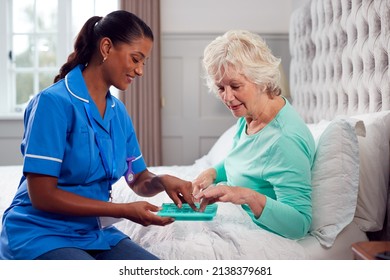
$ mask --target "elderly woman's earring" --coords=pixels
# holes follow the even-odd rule
[[[107,57],[104,57],[102,61],[102,64],[106,61]]]

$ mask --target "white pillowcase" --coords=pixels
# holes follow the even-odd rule
[[[237,129],[236,124],[234,124],[222,134],[210,150],[206,156],[209,163],[212,166],[218,163],[224,159],[227,155],[231,148],[233,144],[233,138],[235,134]]]
[[[316,237],[323,246],[328,247],[332,246],[337,236],[353,219],[356,207],[359,182],[359,151],[357,133],[364,134],[364,127],[362,122],[354,119],[343,117],[339,117],[330,122],[323,121],[315,125],[308,125],[316,141],[316,154],[312,169],[312,222],[310,230],[311,234]]]
[[[389,174],[390,166],[389,162],[390,154],[389,150],[390,132],[390,111],[381,111],[383,112],[372,113],[353,116],[353,117],[363,121],[366,129],[366,137],[359,137],[360,171],[360,182],[356,213],[355,214],[355,221],[363,231],[377,231],[382,229],[386,212],[388,185],[389,187]]]

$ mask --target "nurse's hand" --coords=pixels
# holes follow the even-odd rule
[[[163,186],[165,190],[168,195],[177,206],[177,207],[181,208],[183,203],[188,203],[191,208],[197,211],[197,209],[194,203],[193,198],[192,183],[189,181],[183,180],[174,176],[168,175],[158,175],[159,183]]]
[[[124,212],[123,217],[141,225],[146,226],[153,225],[164,226],[174,222],[174,219],[169,217],[163,217],[157,216],[154,212],[161,210],[161,207],[156,206],[145,201],[139,201],[130,203],[123,204]]]
[[[175,204],[180,208],[182,207],[182,203],[188,203],[192,209],[197,210],[197,209],[193,201],[192,190],[192,183],[188,181],[180,179],[174,176],[168,175],[157,175],[153,173],[146,169],[142,172],[135,175],[135,181],[129,184],[129,185],[137,195],[149,197],[153,196],[160,192],[165,191]]]

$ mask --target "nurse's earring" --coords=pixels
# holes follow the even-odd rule
[[[107,57],[104,57],[102,61],[102,64],[106,61]]]

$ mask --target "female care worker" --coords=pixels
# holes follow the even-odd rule
[[[74,51],[60,70],[54,84],[41,92],[32,99],[25,112],[25,130],[21,147],[24,158],[23,175],[13,202],[4,214],[0,246],[0,259],[159,259],[146,251],[113,226],[103,227],[99,216],[125,218],[144,225],[166,225],[174,221],[170,218],[162,218],[155,214],[159,207],[143,201],[124,203],[110,203],[111,186],[121,177],[125,175],[130,187],[139,195],[152,196],[164,190],[179,207],[186,201],[195,209],[191,195],[192,183],[167,175],[156,176],[147,170],[131,120],[123,104],[109,93],[109,87],[113,86],[124,91],[134,79],[143,75],[143,68],[151,52],[153,41],[152,31],[143,21],[133,14],[125,11],[115,11],[104,17],[91,17],[83,26],[75,42]]]

